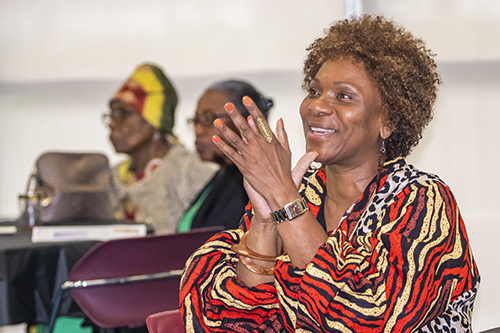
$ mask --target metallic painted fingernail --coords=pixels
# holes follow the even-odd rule
[[[213,121],[215,122],[213,122],[216,127],[221,128],[223,127],[223,122],[218,118]]]
[[[229,102],[225,104],[225,109],[230,112],[234,110],[234,105],[230,102]]]
[[[220,137],[216,135],[214,135],[213,134],[212,139],[215,143],[220,143]]]
[[[251,100],[248,96],[244,96],[242,100],[244,105],[246,106],[250,106],[251,104]]]

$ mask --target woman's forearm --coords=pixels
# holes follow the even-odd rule
[[[302,268],[310,262],[316,254],[320,246],[326,242],[328,236],[311,212],[308,209],[305,213],[290,220],[285,220],[277,225],[276,229],[281,239],[293,265],[297,267]],[[292,190],[292,184],[290,184],[287,191],[274,191],[271,196],[266,199],[272,211],[280,209],[291,202],[301,198],[297,190]]]
[[[303,268],[313,259],[321,245],[325,243],[328,236],[309,210],[304,214],[290,221],[285,221],[277,226],[268,222],[259,222],[256,218],[252,219],[251,227],[247,235],[246,246],[253,251],[266,256],[279,256],[286,251],[295,267]],[[272,282],[274,279],[273,275],[264,275],[256,274],[243,265],[241,258],[237,267],[237,277],[249,287],[263,283]],[[271,262],[254,259],[251,259],[253,263],[264,268],[274,267],[275,262]]]
[[[268,221],[264,222],[259,221],[257,217],[253,216],[250,229],[247,235],[246,244],[247,248],[265,256],[279,256],[282,252],[283,247],[282,242],[276,230],[276,226]],[[274,279],[273,275],[262,275],[254,273],[247,268],[242,262],[242,258],[241,257],[237,267],[237,273],[238,279],[245,283],[246,286],[251,287],[263,283],[272,282]],[[251,259],[254,264],[264,268],[275,267],[275,262],[264,261],[255,259]]]
[[[325,243],[328,237],[327,234],[309,210],[306,213],[290,221],[285,221],[277,226],[277,230],[293,265],[300,268],[304,268],[309,262],[311,262],[318,251],[319,247]]]

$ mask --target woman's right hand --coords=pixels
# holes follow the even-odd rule
[[[253,216],[247,238],[247,247],[259,253],[274,256],[281,254],[283,247],[283,243],[271,218],[271,210],[264,197],[259,194],[245,179],[244,185],[252,205],[254,215]],[[251,272],[240,263],[237,265],[237,277],[249,287],[264,283],[271,282],[275,279],[273,275],[264,276],[255,274]],[[292,177],[297,188],[299,187],[304,174],[317,156],[317,152],[310,152],[302,156],[292,171]],[[263,267],[272,267],[269,262],[253,260]],[[278,139],[280,138],[279,129],[277,129]]]
[[[254,209],[254,216],[256,216],[256,223],[271,223],[271,210],[264,197],[255,190],[245,178],[244,182],[244,186]],[[297,188],[298,188],[302,180],[303,176],[318,155],[316,152],[309,152],[301,157],[291,172],[292,178]],[[288,139],[282,119],[277,121],[276,128],[276,137],[281,145],[286,149],[289,147]],[[250,115],[248,118],[248,123],[255,133],[258,134],[258,130],[253,119]]]

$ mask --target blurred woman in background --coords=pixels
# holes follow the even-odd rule
[[[188,151],[180,144],[173,133],[175,111],[178,100],[177,94],[172,84],[159,67],[151,64],[143,64],[137,68],[110,100],[109,105],[112,111],[104,117],[110,129],[110,139],[116,151],[128,155],[128,159],[115,167],[112,173],[112,191],[114,195],[117,218],[144,222],[152,226],[157,234],[174,232],[181,214],[216,171],[216,165],[201,161],[196,154]]]
[[[260,93],[249,83],[237,80],[227,80],[214,83],[208,87],[199,99],[195,115],[187,121],[195,130],[196,139],[195,143],[197,152],[202,160],[216,163],[220,166],[219,170],[184,213],[178,224],[178,231],[187,231],[191,229],[209,226],[221,225],[228,229],[237,228],[240,220],[245,211],[245,206],[248,202],[248,197],[243,186],[243,177],[241,173],[231,160],[224,155],[213,143],[212,138],[217,132],[213,125],[215,119],[220,118],[226,125],[237,133],[238,131],[224,110],[224,105],[231,100],[244,118],[250,115],[241,102],[243,96],[250,96],[259,107],[266,119],[273,104],[272,100],[265,97]]]

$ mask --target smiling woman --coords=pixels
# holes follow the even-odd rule
[[[250,97],[242,98],[252,118],[244,119],[229,102],[225,109],[238,130],[239,136],[221,121],[213,122],[219,133],[212,140],[238,167],[248,183],[246,189],[252,204],[247,210],[239,230],[227,231],[211,239],[188,261],[182,282],[181,297],[182,311],[188,332],[340,332],[470,332],[473,306],[480,278],[468,241],[468,237],[455,199],[448,186],[438,176],[420,171],[404,160],[417,143],[431,118],[439,79],[432,54],[421,41],[393,22],[381,17],[364,16],[335,22],[323,36],[312,43],[304,67],[304,87],[308,92],[300,108],[308,150],[291,172],[291,153],[283,122],[279,121],[270,142],[260,134],[264,117]],[[323,164],[320,169],[308,168],[314,160]]]

